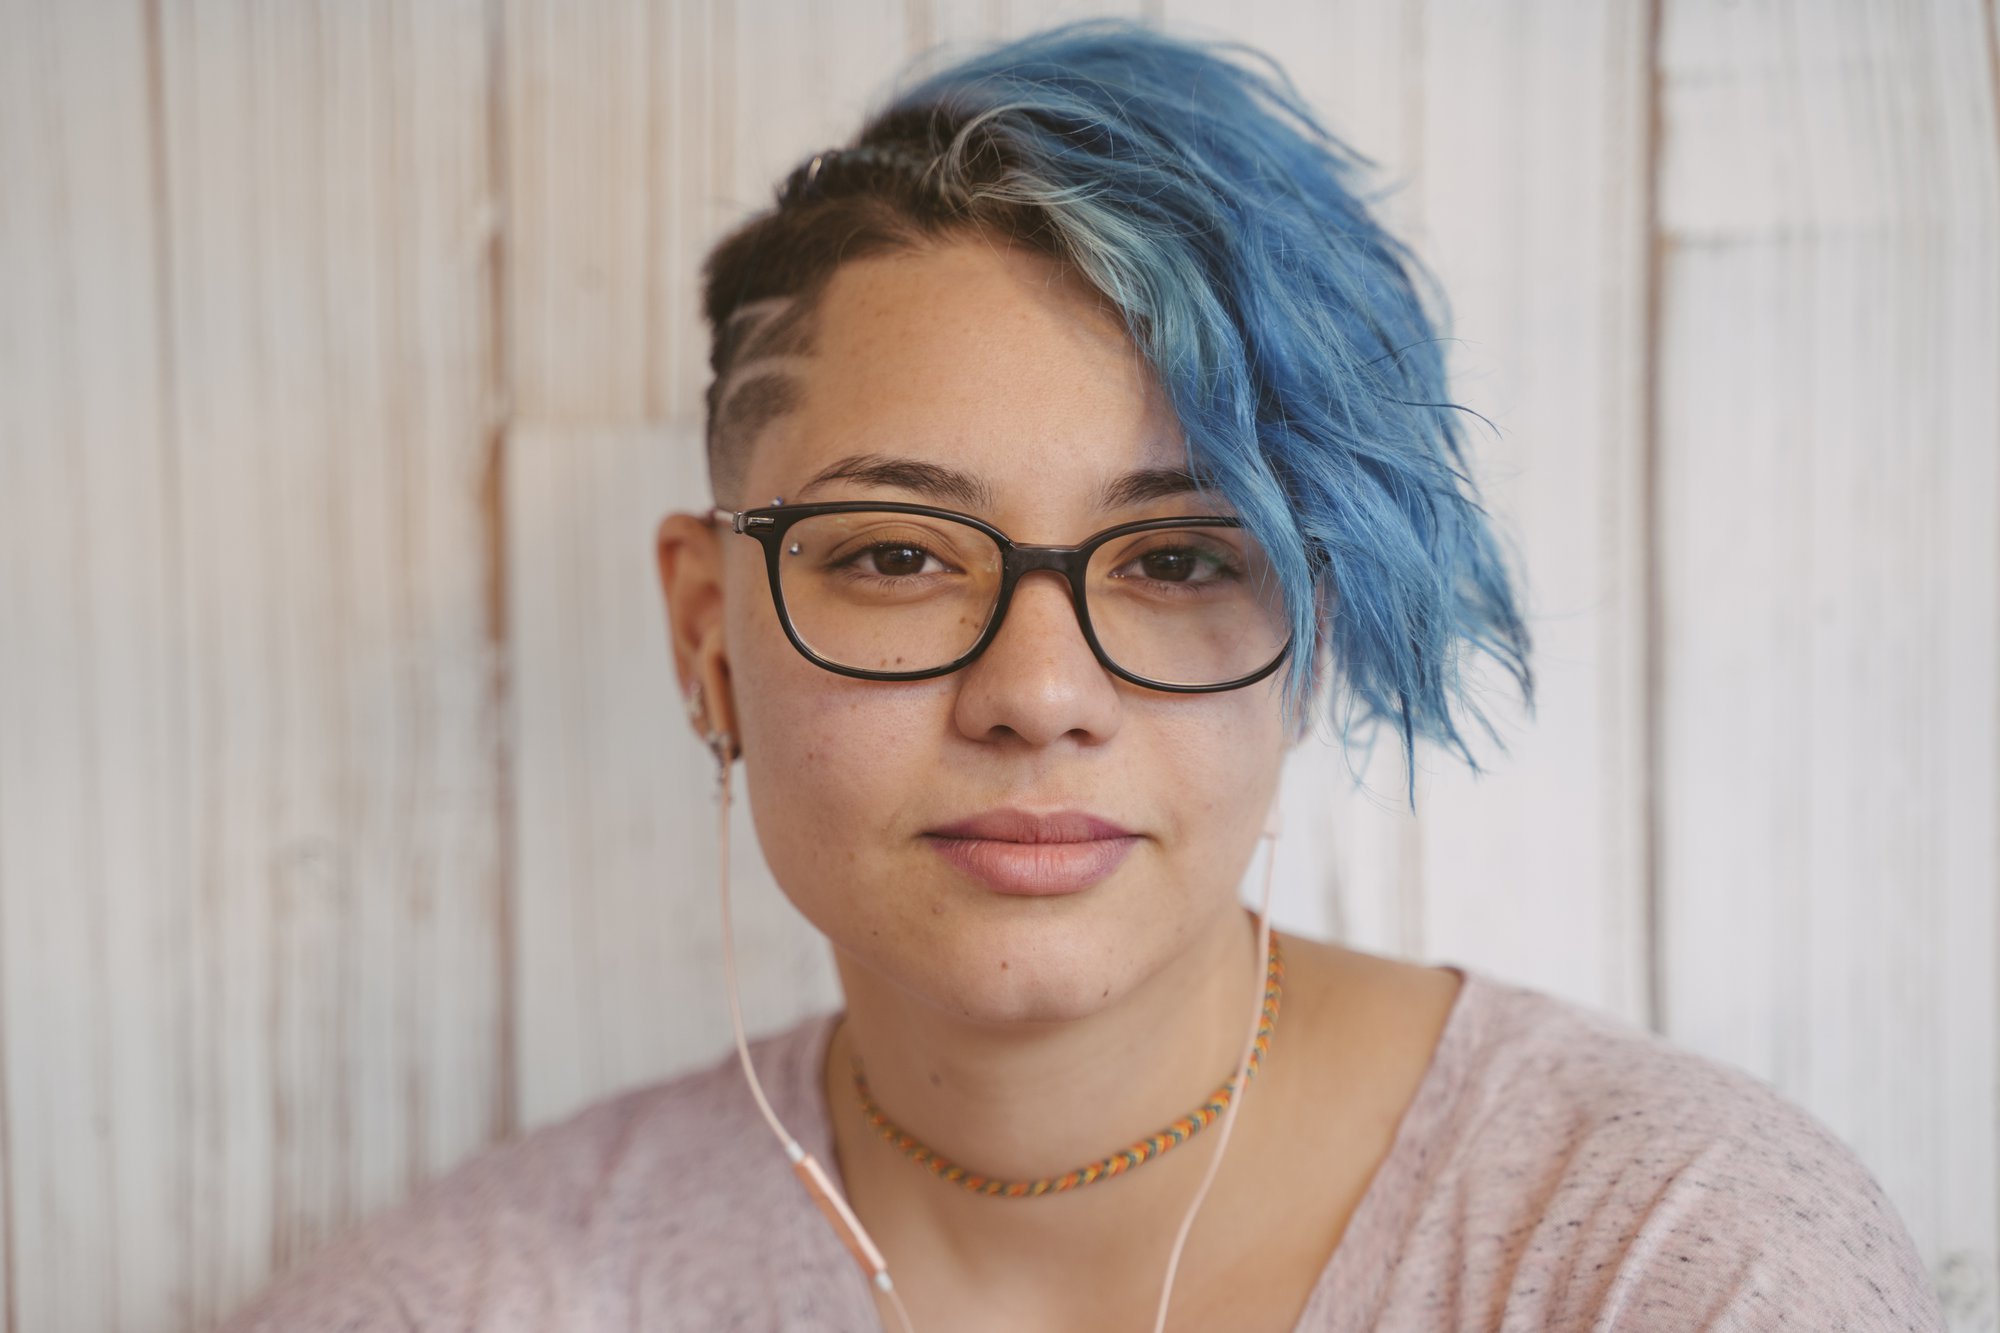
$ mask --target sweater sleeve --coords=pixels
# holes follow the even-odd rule
[[[620,1162],[640,1101],[622,1096],[596,1105],[555,1126],[526,1137],[490,1145],[400,1203],[366,1220],[281,1274],[222,1325],[221,1333],[411,1333],[440,1329],[478,1329],[482,1333],[537,1333],[550,1328],[589,1327],[596,1276],[592,1258],[603,1184]]]
[[[1589,1325],[1592,1330],[1799,1330],[1931,1333],[1945,1328],[1935,1289],[1904,1225],[1872,1175],[1851,1150],[1807,1113],[1773,1097],[1745,1097],[1742,1122],[1663,1172],[1638,1171],[1619,1185],[1624,1215],[1632,1220],[1614,1240],[1619,1251]]]
[[[222,1325],[219,1333],[416,1333],[422,1326],[393,1282],[372,1263],[365,1246],[350,1242],[328,1248],[267,1286]]]

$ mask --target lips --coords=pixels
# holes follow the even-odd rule
[[[1081,811],[1062,811],[1040,816],[1010,808],[990,811],[929,831],[932,836],[996,840],[1020,843],[1072,843],[1134,836],[1129,830],[1111,821]]]
[[[927,832],[926,841],[948,861],[999,893],[1022,896],[1051,896],[1078,892],[1108,877],[1139,842],[1139,836],[1112,821],[1077,810],[1038,815],[1012,808],[986,812]]]

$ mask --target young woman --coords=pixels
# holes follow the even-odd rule
[[[665,520],[658,560],[691,721],[715,751],[724,797],[739,757],[759,841],[780,886],[832,946],[845,1003],[704,1072],[622,1095],[474,1159],[272,1289],[233,1329],[1139,1330],[1939,1328],[1939,1314],[1907,1234],[1866,1169],[1826,1130],[1757,1081],[1581,1008],[1456,967],[1424,967],[1274,932],[1236,896],[1268,825],[1283,756],[1336,694],[1361,715],[1464,750],[1457,664],[1469,649],[1493,654],[1531,694],[1527,632],[1469,480],[1414,262],[1355,199],[1356,160],[1317,126],[1280,79],[1228,53],[1101,21],[1025,38],[934,75],[787,180],[774,207],[721,242],[706,271],[714,351],[707,448],[717,511]]]

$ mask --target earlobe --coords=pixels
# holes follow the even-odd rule
[[[719,765],[726,766],[741,754],[741,749],[733,729],[727,726],[718,726],[711,714],[706,701],[706,693],[698,680],[687,689],[686,704],[690,725],[715,756]]]
[[[707,725],[695,721],[695,729],[707,743],[710,733],[722,733],[734,739],[736,727],[724,635],[724,602],[719,540],[716,531],[697,514],[675,513],[665,516],[656,532],[656,560],[667,611],[671,652],[683,692],[691,700],[697,699]]]

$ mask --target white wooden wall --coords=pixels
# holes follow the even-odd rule
[[[841,139],[907,54],[1089,11],[1005,0],[310,0],[0,0],[0,1304],[9,1330],[199,1330],[312,1246],[477,1149],[619,1088],[712,1060],[725,1050],[706,760],[681,722],[649,556],[657,515],[702,502],[697,260],[803,154]],[[1526,570],[1543,702],[1480,781],[1429,755],[1410,819],[1389,737],[1356,794],[1333,747],[1307,747],[1288,778],[1281,921],[1377,950],[1469,965],[1619,1013],[1773,1081],[1857,1148],[1903,1211],[1960,1330],[2000,1326],[2000,131],[1994,0],[1156,0],[1143,11],[1192,36],[1239,36],[1278,55],[1335,127],[1385,166],[1389,216],[1442,274],[1455,305],[1457,396],[1498,425],[1474,434],[1489,499]],[[757,862],[747,817],[736,826],[748,1020],[765,1030],[838,1000],[827,958]]]

